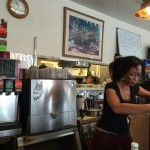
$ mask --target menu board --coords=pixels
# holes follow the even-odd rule
[[[141,43],[141,39],[140,35],[135,34],[125,30],[118,28],[117,29],[117,34],[118,42],[119,54],[122,56],[135,56],[141,59],[142,59],[142,54]]]

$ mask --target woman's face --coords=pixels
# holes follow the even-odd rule
[[[140,64],[138,67],[134,67],[130,68],[130,70],[125,74],[124,79],[127,85],[128,84],[131,86],[137,83],[139,80],[142,70],[142,66]]]
[[[89,84],[92,84],[93,82],[93,78],[94,77],[90,76],[86,78],[88,79],[85,81]]]

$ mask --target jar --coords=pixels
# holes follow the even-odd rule
[[[138,150],[139,144],[135,142],[132,142],[131,145],[131,150]]]

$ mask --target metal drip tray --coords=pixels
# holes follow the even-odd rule
[[[7,123],[0,123],[0,137],[11,136],[13,136],[21,134],[22,128],[20,123],[13,122],[9,122]]]

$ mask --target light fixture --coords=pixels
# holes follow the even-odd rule
[[[135,14],[136,17],[140,19],[149,20],[150,20],[150,0],[142,0],[143,2],[141,5],[141,9],[138,10]]]

